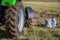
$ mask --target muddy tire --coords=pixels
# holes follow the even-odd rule
[[[8,8],[6,12],[5,13],[5,21],[7,32],[7,36],[10,37],[16,37],[22,32],[24,24],[24,16],[23,9],[19,7],[21,6],[19,5],[17,6],[15,6]]]

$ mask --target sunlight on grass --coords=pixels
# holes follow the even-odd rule
[[[40,25],[40,27],[36,26],[32,26],[28,28],[26,26],[23,30],[23,34],[19,36],[19,40],[60,40],[60,29],[56,28],[56,31],[55,31],[52,29],[51,28],[49,32],[49,29],[45,27],[41,27]],[[8,39],[3,38],[3,39],[0,40],[16,40],[14,39]]]
[[[23,40],[25,38],[26,38],[30,40],[59,40],[60,38],[60,31],[56,29],[56,30],[55,32],[52,28],[49,32],[49,29],[44,27],[43,27],[32,26],[28,28],[24,28],[24,34],[22,36]],[[23,37],[24,37],[24,38],[23,38]]]
[[[23,5],[26,6],[30,6],[34,9],[36,9],[40,10],[45,9],[53,11],[60,11],[60,2],[23,2]]]

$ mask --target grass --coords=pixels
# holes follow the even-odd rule
[[[23,30],[23,34],[19,36],[19,39],[17,40],[60,40],[60,29],[56,28],[55,32],[54,29],[50,29],[49,31],[49,29],[45,27],[41,27],[40,25],[40,27],[36,26],[32,26],[28,28],[26,26]],[[0,39],[1,40],[16,40],[16,37],[15,39],[11,39],[7,38],[9,39],[4,38],[2,39]]]
[[[32,26],[29,28],[24,28],[24,33],[21,37],[21,39],[25,39],[32,40],[60,40],[60,30],[59,32],[60,29],[57,29],[57,27],[55,32],[54,29],[50,29],[50,32],[48,28],[42,27]]]
[[[41,27],[33,26],[32,26],[28,28],[24,28],[24,34],[19,37],[22,39],[35,40],[60,40],[60,28],[56,28],[55,32],[54,29],[50,29],[50,30],[47,28],[39,26]],[[60,2],[23,2],[24,7],[29,6],[31,6],[35,11],[35,9],[40,11],[41,10],[47,10],[53,12],[51,13],[56,12],[54,13],[60,12]],[[59,23],[60,25],[60,22]]]
[[[60,11],[60,2],[23,2],[24,7],[27,6],[31,6],[35,11],[35,9],[40,10],[44,10],[44,9],[56,12]]]

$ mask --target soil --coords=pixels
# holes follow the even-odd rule
[[[60,27],[60,13],[53,14],[55,13],[49,14],[51,13],[45,10],[46,11],[36,11],[35,9],[34,14],[34,19],[32,19],[32,25],[42,25],[42,27],[45,23],[45,18],[50,18],[55,17],[57,22],[57,27]]]

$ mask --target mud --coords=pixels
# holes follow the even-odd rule
[[[32,25],[44,25],[45,23],[45,18],[50,18],[55,17],[57,22],[57,27],[60,27],[60,13],[55,13],[55,14],[45,10],[43,11],[36,11],[35,9],[34,14],[34,19],[32,19]]]

